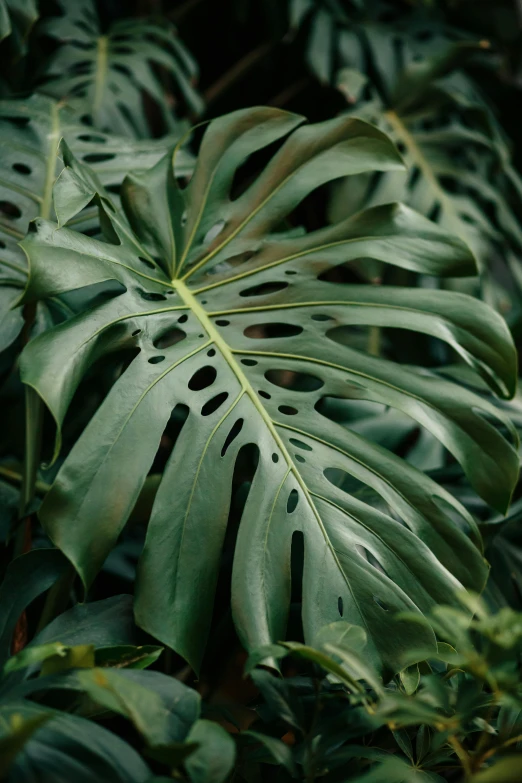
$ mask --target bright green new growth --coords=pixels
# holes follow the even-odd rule
[[[345,328],[398,326],[445,340],[502,397],[514,394],[517,357],[505,322],[484,304],[463,295],[436,290],[330,283],[327,272],[365,257],[435,277],[473,275],[474,261],[466,245],[408,208],[394,203],[369,209],[342,222],[308,234],[284,229],[285,218],[317,187],[338,178],[373,171],[393,171],[403,164],[386,135],[362,121],[342,117],[315,126],[303,124],[304,118],[275,109],[240,110],[212,122],[204,135],[194,173],[185,189],[176,182],[170,155],[146,173],[127,177],[121,191],[122,210],[116,208],[91,171],[64,149],[66,167],[54,192],[57,224],[38,219],[23,244],[31,269],[25,303],[115,279],[122,291],[31,341],[22,354],[22,379],[40,394],[60,429],[73,395],[94,360],[115,350],[140,349],[67,457],[39,513],[45,529],[89,586],[119,537],[142,488],[173,410],[182,405],[188,414],[163,475],[150,520],[136,587],[136,617],[139,624],[198,668],[205,648],[228,516],[235,463],[253,443],[259,459],[238,530],[232,577],[232,611],[240,639],[248,650],[284,638],[290,599],[290,559],[295,534],[304,535],[304,558],[302,615],[305,639],[312,639],[323,624],[342,619],[366,629],[369,656],[379,669],[399,671],[409,650],[435,648],[435,637],[428,625],[397,624],[393,617],[398,610],[423,616],[437,603],[454,603],[457,588],[481,590],[487,574],[473,518],[448,492],[394,454],[331,421],[322,411],[324,403],[336,398],[374,401],[403,411],[436,436],[461,465],[474,489],[496,509],[506,510],[518,472],[515,431],[505,416],[486,399],[436,374],[367,354],[345,343]],[[250,155],[278,141],[281,145],[257,179],[238,195],[233,191],[236,172]],[[96,196],[107,242],[98,241],[62,226]],[[342,488],[353,477],[382,498],[382,512]],[[503,426],[512,444],[495,427]]]

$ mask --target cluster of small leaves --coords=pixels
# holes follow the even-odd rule
[[[277,758],[295,779],[376,783],[431,783],[451,779],[498,783],[518,780],[522,769],[522,614],[507,609],[490,615],[481,601],[466,594],[461,598],[476,614],[470,625],[468,613],[452,607],[438,606],[431,620],[441,639],[458,636],[457,650],[447,642],[439,641],[438,652],[418,665],[406,669],[386,685],[368,663],[364,630],[340,621],[322,629],[312,646],[289,643],[258,649],[246,665],[263,698],[256,721],[248,731],[253,759]],[[261,666],[280,664],[287,675],[282,679]],[[245,778],[255,780],[245,761],[252,758],[244,750]]]
[[[234,763],[235,749],[233,741],[222,727],[201,717],[201,701],[195,690],[160,672],[147,670],[162,655],[163,647],[137,644],[130,596],[120,596],[73,607],[48,624],[16,655],[8,656],[13,626],[22,610],[67,570],[66,561],[57,550],[39,549],[22,556],[9,566],[0,592],[0,777],[12,783],[28,783],[36,779],[49,782],[74,780],[83,783],[152,783],[156,778],[154,770],[168,774],[173,770],[194,783],[221,783],[228,775]],[[118,736],[121,731],[116,716],[124,718],[132,727],[136,737],[132,745]]]

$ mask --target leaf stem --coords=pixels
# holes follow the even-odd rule
[[[1,465],[0,466],[0,478],[5,479],[8,483],[19,486],[22,482],[23,478],[21,473]],[[50,485],[42,481],[38,480],[35,483],[35,490],[37,494],[44,495],[49,491]]]
[[[48,592],[46,598],[42,612],[40,616],[36,632],[38,633],[49,624],[52,620],[66,609],[68,604],[70,591],[77,573],[71,564],[62,574]]]
[[[458,757],[460,761],[465,774],[465,779],[466,781],[472,777],[472,767],[471,760],[469,755],[455,734],[448,737],[448,741]]]
[[[93,101],[93,115],[95,119],[97,125],[100,119],[96,116],[100,110],[103,98],[108,64],[108,44],[109,40],[107,36],[100,36],[98,39],[96,61],[96,70],[95,87]]]

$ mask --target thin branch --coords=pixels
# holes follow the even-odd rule
[[[203,93],[203,97],[206,103],[210,103],[216,100],[224,92],[238,80],[245,76],[247,72],[266,56],[270,52],[273,47],[274,43],[270,41],[262,44],[239,60]]]
[[[311,84],[311,79],[306,76],[283,90],[268,102],[268,105],[276,107],[280,107],[284,106],[307,87]]]

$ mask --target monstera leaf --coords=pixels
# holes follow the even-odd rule
[[[412,206],[470,245],[477,257],[482,275],[482,294],[486,301],[515,318],[520,316],[522,299],[518,258],[522,249],[522,233],[518,218],[522,205],[522,183],[511,161],[509,146],[494,118],[493,112],[472,80],[461,69],[470,58],[483,57],[489,41],[469,41],[462,32],[442,23],[437,15],[426,9],[405,12],[380,0],[343,7],[335,0],[292,0],[293,27],[307,27],[306,56],[310,68],[319,80],[337,86],[346,97],[351,113],[375,124],[392,137],[405,159],[407,172],[388,172],[375,177],[368,174],[341,184],[335,189],[331,211],[332,219],[337,220],[363,208],[397,199]],[[502,269],[500,274],[492,274],[493,267]],[[390,36],[390,22],[393,18],[393,32]]]
[[[39,216],[47,219],[53,216],[52,187],[63,166],[59,148],[60,138],[65,137],[77,156],[91,165],[105,186],[117,189],[129,169],[148,168],[156,163],[177,140],[171,137],[156,141],[139,142],[107,135],[80,124],[76,116],[47,97],[34,96],[25,101],[0,101],[0,163],[2,171],[0,182],[0,350],[8,346],[18,335],[23,321],[20,309],[11,309],[26,282],[27,268],[26,256],[17,244],[24,236],[31,220]],[[76,218],[81,229],[93,230],[98,224],[96,211],[92,209],[90,214],[84,213]],[[183,153],[180,163],[188,174],[190,159]]]
[[[406,207],[393,204],[370,209],[336,225],[306,234],[283,222],[312,190],[336,178],[373,170],[394,170],[403,165],[394,147],[380,131],[359,120],[340,118],[310,127],[300,116],[267,107],[235,112],[212,122],[205,133],[191,182],[182,190],[174,178],[170,155],[145,174],[128,176],[120,194],[125,215],[115,210],[103,190],[97,193],[108,242],[99,241],[42,219],[35,222],[23,243],[32,268],[25,303],[113,279],[122,286],[115,296],[34,339],[22,354],[22,379],[40,394],[60,429],[77,386],[96,358],[115,350],[138,350],[69,454],[41,508],[41,520],[53,541],[71,560],[86,585],[91,583],[129,518],[174,408],[187,413],[156,496],[135,588],[137,622],[198,667],[204,651],[228,517],[235,466],[251,443],[259,458],[239,526],[232,577],[232,610],[238,632],[247,649],[284,638],[290,595],[292,541],[304,536],[302,617],[306,639],[326,623],[342,618],[367,629],[369,654],[379,666],[397,671],[407,648],[434,643],[434,636],[422,625],[403,631],[391,622],[396,610],[424,613],[436,602],[452,602],[459,586],[481,590],[486,572],[472,518],[447,492],[398,457],[325,417],[322,404],[333,398],[371,400],[402,410],[439,438],[461,464],[476,490],[495,507],[505,510],[518,472],[517,453],[495,424],[515,438],[510,422],[485,399],[430,372],[371,356],[344,344],[343,331],[350,327],[391,325],[443,339],[499,393],[509,397],[515,392],[516,356],[504,321],[484,304],[457,293],[334,283],[323,278],[332,270],[365,257],[430,275],[468,275],[474,272],[473,258],[464,244]],[[61,223],[93,196],[96,183],[87,169],[71,160],[54,198]],[[242,165],[255,152],[281,145],[256,179],[238,192]],[[367,485],[384,499],[385,512],[353,497],[348,488],[351,480]]]
[[[35,0],[0,0],[0,42],[10,36],[13,50],[18,54],[25,52],[26,39],[34,23],[38,17],[38,9]]]
[[[522,233],[516,214],[522,204],[522,183],[511,162],[507,144],[482,98],[469,82],[450,69],[474,48],[460,44],[448,49],[443,55],[414,64],[403,72],[388,104],[374,91],[369,100],[360,102],[351,110],[353,114],[375,123],[392,137],[401,150],[408,167],[408,174],[385,174],[370,182],[369,177],[361,178],[357,188],[347,183],[336,194],[332,215],[337,218],[361,207],[387,203],[391,193],[438,222],[442,227],[464,239],[473,249],[483,272],[484,294],[486,299],[501,309],[508,310],[516,290],[515,282],[520,276],[517,269],[522,240]],[[504,294],[492,275],[493,262],[502,265],[504,277],[511,275],[511,283]]]
[[[449,42],[462,40],[464,33],[441,22],[440,14],[430,12],[428,8],[406,8],[386,0],[302,0],[289,0],[289,18],[291,27],[295,32],[302,28],[304,32],[305,56],[308,66],[318,79],[327,83],[334,83],[339,68],[348,67],[373,75],[380,90],[390,91],[401,71],[413,62],[418,62],[435,55],[447,46]]]
[[[193,85],[197,78],[197,68],[194,61],[178,38],[174,26],[144,21],[124,20],[114,23],[107,33],[102,32],[94,0],[79,0],[73,4],[60,0],[63,16],[51,18],[41,29],[61,44],[51,59],[45,71],[45,82],[41,89],[51,96],[72,102],[79,111],[90,117],[97,128],[132,137],[148,137],[149,131],[143,107],[143,93],[155,100],[168,130],[177,131],[176,123],[169,104],[174,102],[174,97],[166,94],[159,69],[176,85],[190,111],[196,114],[202,112],[203,104]]]

